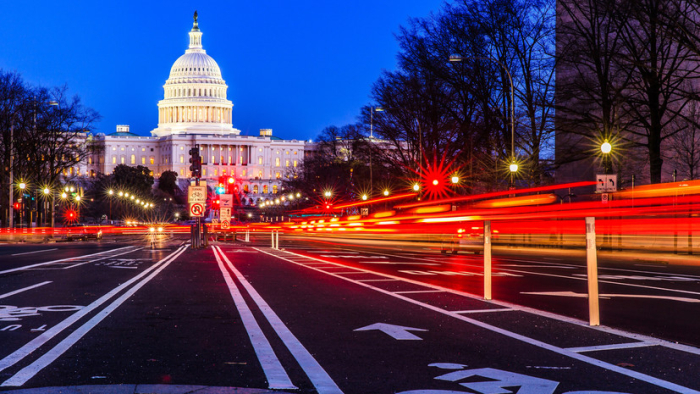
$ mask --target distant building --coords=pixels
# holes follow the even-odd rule
[[[140,136],[131,132],[128,125],[118,125],[115,134],[98,134],[93,138],[102,149],[88,158],[82,170],[78,170],[78,175],[94,176],[98,173],[110,174],[117,165],[123,164],[131,166],[142,165],[152,170],[156,178],[166,171],[175,171],[185,185],[190,177],[189,149],[199,143],[202,160],[202,178],[213,183],[223,176],[234,176],[238,183],[242,202],[254,205],[260,199],[268,199],[281,191],[281,182],[286,170],[300,165],[304,158],[305,144],[304,140],[283,140],[272,135],[272,129],[260,129],[260,136],[241,136],[240,131],[232,126],[232,113],[233,103],[227,99],[227,86],[216,61],[206,53],[202,45],[202,35],[195,16],[188,49],[174,63],[164,86],[164,99],[158,103],[158,127],[151,131],[151,137]]]

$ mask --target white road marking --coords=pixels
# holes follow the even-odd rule
[[[671,276],[667,275],[655,276],[631,275],[599,275],[599,279],[614,280],[629,280],[652,281],[665,281],[676,282],[680,281],[687,282],[696,282],[700,281],[700,278],[691,278],[679,276]],[[586,274],[574,274],[573,276],[581,277],[586,278]]]
[[[402,291],[397,291],[393,292],[396,294],[411,294],[428,293],[432,293],[443,292],[442,290],[432,289],[428,290],[422,290]]]
[[[58,248],[54,248],[52,249],[48,249],[36,251],[19,253],[13,254],[11,254],[11,256],[15,256],[31,254],[46,252],[51,251],[58,250]]]
[[[291,332],[272,309],[238,270],[233,265],[227,257],[221,253],[221,257],[225,260],[229,268],[240,282],[257,305],[272,327],[302,368],[307,375],[319,394],[342,394],[341,390],[323,368]],[[267,252],[255,248],[263,253]]]
[[[48,284],[53,282],[51,281],[46,281],[40,283],[23,288],[7,293],[0,295],[0,299],[9,297],[16,294],[29,290]]]
[[[109,268],[126,269],[138,269],[138,267],[128,266],[116,266],[112,265],[110,266],[106,266]]]
[[[93,328],[147,283],[156,276],[181,254],[186,250],[186,246],[165,258],[155,271],[129,289],[121,296],[115,300],[108,306],[99,312],[87,322],[73,332],[58,344],[47,352],[34,362],[21,370],[0,385],[3,387],[12,387],[21,386],[47,366],[53,362],[76,343]],[[141,278],[143,274],[136,277]],[[146,273],[151,271],[144,271]]]
[[[615,365],[556,346],[501,328],[422,302],[379,288],[325,271],[303,264],[294,262],[280,256],[275,256],[283,260],[345,280],[376,291],[434,311],[491,331],[573,359],[643,381],[660,387],[679,392],[691,394],[700,394],[700,391],[693,390],[683,386],[635,371]],[[482,299],[469,294],[445,288],[387,274],[382,274],[368,270],[369,273],[438,289],[474,299]],[[663,346],[689,352],[697,355],[699,350],[686,346],[681,346],[667,342],[650,338],[649,342],[655,342]],[[518,309],[545,316],[557,318],[557,316],[528,308],[520,307]],[[602,330],[620,335],[630,336],[630,334],[617,330]],[[578,325],[585,326],[572,319],[558,318],[560,320],[567,321]],[[317,258],[307,257],[319,261],[325,261]],[[292,252],[286,252],[296,256],[301,256]],[[260,249],[262,253],[273,255]]]
[[[387,278],[383,278],[381,279],[372,279],[356,280],[359,282],[378,282],[395,281],[399,281],[396,279]]]
[[[536,268],[547,268],[568,269],[577,269],[579,268],[567,266],[551,265],[540,265],[518,264],[500,264],[499,267],[505,267]],[[584,267],[579,267],[582,268]]]
[[[26,266],[0,271],[0,275],[4,274],[18,271],[27,270],[38,267],[64,262],[76,261],[81,259],[94,257],[102,255],[117,252],[128,248],[128,250],[122,253],[116,254],[115,256],[132,252],[137,250],[140,248],[135,248],[132,246],[128,246],[120,248],[96,253],[77,257],[74,257],[57,260],[41,263]],[[99,259],[93,260],[94,261],[100,260]]]
[[[238,288],[231,277],[219,255],[222,252],[213,247],[215,257],[240,316],[255,352],[261,364],[262,369],[265,374],[270,389],[299,389],[292,382],[259,325]]]
[[[657,346],[657,343],[641,342],[634,342],[632,343],[627,343],[607,345],[592,346],[588,347],[583,347],[567,348],[567,350],[578,353],[591,352],[597,351],[612,350],[624,349],[644,347]]]
[[[696,299],[683,297],[663,296],[650,295],[628,294],[600,294],[599,298],[631,298],[652,299],[667,300],[691,303],[700,303],[700,299]],[[586,298],[589,296],[584,293],[576,293],[572,291],[564,291],[560,292],[522,292],[519,294],[554,296],[578,298]]]
[[[516,311],[516,309],[508,308],[494,308],[492,309],[481,309],[471,310],[455,311],[451,311],[451,313],[464,314],[480,313],[499,312],[503,312]]]
[[[130,280],[119,286],[84,308],[70,316],[58,324],[54,326],[4,358],[0,360],[0,371],[5,370],[20,361],[46,343],[52,339],[62,331],[76,322],[106,302],[120,292],[145,276],[165,262],[173,256],[177,257],[187,247],[183,247],[162,260],[146,270],[145,270]],[[101,315],[99,313],[96,317]]]
[[[377,330],[383,332],[396,340],[421,340],[423,339],[409,332],[412,331],[417,331],[426,332],[429,330],[423,329],[403,326],[384,323],[376,323],[371,325],[359,328],[352,331],[366,331]]]
[[[378,261],[362,261],[359,263],[364,264],[369,264],[390,265],[427,265],[434,266],[439,265],[441,264],[435,263],[426,263],[404,262],[400,262]]]

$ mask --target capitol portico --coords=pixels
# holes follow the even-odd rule
[[[129,126],[119,125],[116,132],[108,135],[98,134],[95,139],[104,149],[88,159],[84,166],[85,175],[93,176],[97,173],[110,174],[117,165],[124,164],[131,166],[141,165],[149,168],[156,177],[166,171],[176,172],[184,187],[190,177],[189,150],[197,143],[200,147],[200,154],[202,158],[202,178],[217,181],[220,176],[234,176],[239,184],[242,201],[255,205],[260,198],[269,198],[280,191],[280,185],[286,171],[299,165],[304,157],[305,142],[301,140],[284,140],[272,136],[272,129],[260,129],[260,136],[242,136],[232,123],[233,103],[227,99],[227,86],[216,61],[203,48],[196,12],[194,23],[189,35],[189,48],[176,60],[164,85],[164,99],[158,103],[158,127],[151,131],[151,137],[140,136],[129,131]]]

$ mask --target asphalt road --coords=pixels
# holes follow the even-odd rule
[[[438,251],[362,246],[316,239],[312,242],[282,237],[280,250],[271,249],[262,235],[247,243],[222,243],[199,251],[188,248],[184,239],[159,239],[153,247],[143,239],[125,243],[88,242],[66,245],[0,246],[0,389],[19,391],[51,386],[139,384],[162,385],[148,392],[166,392],[168,388],[190,385],[256,388],[303,393],[497,393],[544,394],[700,392],[700,351],[694,347],[605,327],[592,328],[570,316],[586,320],[586,298],[541,293],[563,292],[586,293],[577,257],[552,254],[509,251],[510,257],[495,256],[494,301],[482,300],[479,255],[443,255]],[[632,267],[618,258],[608,264],[601,256],[601,275],[617,275],[601,281],[601,294],[663,295],[697,300],[695,267],[670,264]],[[692,318],[698,304],[666,298],[632,298],[611,295],[602,305],[602,322],[625,321],[641,310],[641,320],[655,320],[658,314],[687,314],[683,328],[668,322],[668,328],[658,327],[660,333],[698,329]],[[634,275],[685,279],[671,280],[622,278]],[[690,333],[686,344],[698,343]]]

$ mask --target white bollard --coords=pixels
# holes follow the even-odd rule
[[[595,222],[595,217],[585,217],[586,231],[586,244],[587,266],[588,293],[589,305],[589,322],[591,326],[596,326],[600,325],[599,299],[598,278],[597,253],[596,243]]]
[[[275,233],[273,229],[271,232],[271,248],[274,249],[275,249]]]
[[[484,245],[484,300],[492,300],[492,268],[491,245],[491,225],[490,221],[484,221],[483,229]]]

